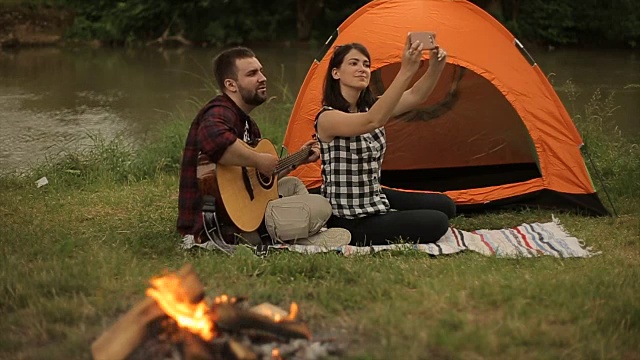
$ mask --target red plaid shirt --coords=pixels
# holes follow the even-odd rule
[[[227,96],[223,94],[214,98],[202,108],[193,121],[189,129],[183,154],[180,177],[178,205],[177,231],[183,235],[191,234],[197,237],[203,228],[202,220],[201,199],[197,177],[198,154],[203,153],[213,162],[217,163],[223,155],[227,148],[237,140],[248,140],[253,143],[261,137],[257,124]]]

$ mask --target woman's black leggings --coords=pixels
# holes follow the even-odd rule
[[[419,193],[405,192],[383,188],[384,193],[389,201],[391,208],[397,210],[382,214],[353,219],[349,219],[333,216],[328,221],[328,227],[341,227],[351,231],[351,240],[350,245],[364,246],[375,245],[384,245],[395,242],[432,243],[440,239],[447,232],[449,225],[449,219],[455,216],[456,211],[454,202],[447,195],[436,193]]]

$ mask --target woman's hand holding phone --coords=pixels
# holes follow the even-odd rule
[[[429,58],[430,58],[429,62],[430,66],[443,67],[446,62],[447,53],[436,43],[435,39],[436,35],[435,32],[428,32],[424,31],[422,32],[410,32],[409,37],[411,44],[413,44],[418,41],[423,44],[424,49],[430,50]]]
[[[416,72],[420,65],[422,57],[423,44],[418,41],[412,43],[410,35],[407,35],[405,47],[403,52],[402,63],[401,69],[404,68],[412,74]]]

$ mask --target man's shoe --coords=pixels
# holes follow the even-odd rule
[[[291,242],[292,244],[301,245],[313,245],[331,248],[347,245],[349,244],[351,239],[351,235],[349,231],[343,228],[328,228],[317,233],[307,238]]]

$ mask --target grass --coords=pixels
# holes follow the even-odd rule
[[[346,358],[357,359],[586,359],[640,359],[640,193],[638,145],[593,120],[603,116],[593,110],[607,101],[600,98],[576,120],[619,212],[618,218],[590,218],[555,212],[566,229],[603,254],[589,259],[499,259],[469,253],[433,258],[417,252],[397,252],[345,258],[334,254],[304,255],[284,252],[257,259],[250,251],[240,251],[231,257],[216,253],[180,250],[174,229],[176,214],[179,156],[189,121],[174,119],[144,147],[135,149],[119,138],[109,141],[94,137],[94,146],[81,153],[67,153],[19,176],[7,174],[0,176],[0,312],[4,315],[0,327],[0,358],[25,359],[90,359],[89,344],[143,296],[149,278],[167,268],[175,270],[188,261],[194,265],[211,297],[223,293],[248,296],[252,304],[267,301],[285,307],[295,300],[317,337],[334,337],[348,346]],[[467,230],[516,226],[524,222],[550,221],[552,212],[532,209],[453,219],[455,226]],[[285,131],[282,113],[288,112],[286,101],[275,99],[257,112],[265,136],[273,138]],[[43,175],[49,179],[49,185],[37,189],[33,182]]]

